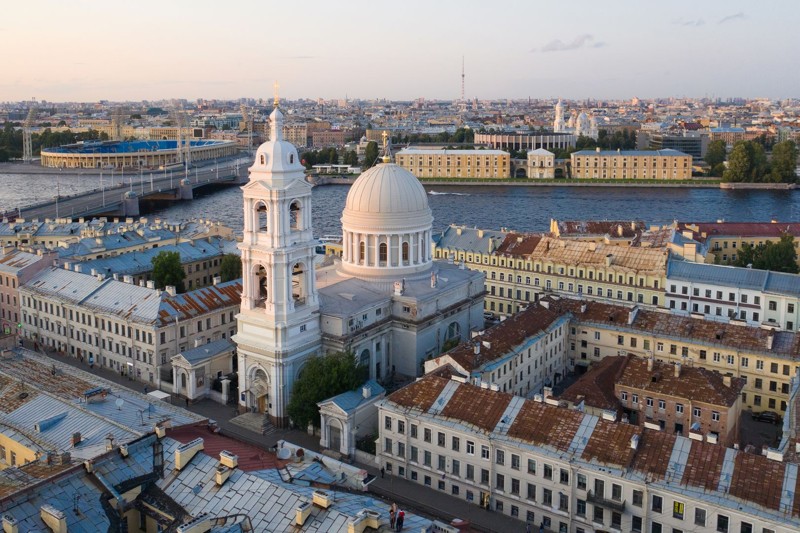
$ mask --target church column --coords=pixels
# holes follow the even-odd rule
[[[379,245],[380,235],[371,235],[374,244],[373,253],[373,266],[379,266]]]
[[[348,259],[349,247],[348,241],[349,243],[349,236],[348,232],[343,232],[342,251],[343,249],[342,261],[347,263]]]

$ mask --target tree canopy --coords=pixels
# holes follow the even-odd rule
[[[776,182],[792,183],[796,182],[795,171],[796,167],[797,149],[795,143],[791,141],[786,141],[773,145],[772,160],[768,160],[763,143],[756,141],[740,141],[735,144],[728,159],[728,167],[723,174],[723,180],[730,182]]]
[[[370,168],[375,162],[378,157],[379,152],[377,143],[374,141],[369,141],[365,149],[365,153],[364,168]]]
[[[185,291],[183,282],[185,275],[179,252],[161,252],[152,259],[153,271],[152,275],[157,287],[164,288],[169,285],[175,286],[178,293]]]
[[[338,164],[339,160],[339,156],[336,148],[332,147],[328,148],[324,148],[319,150],[314,150],[303,152],[301,156],[301,162],[309,171],[314,165],[321,164]]]
[[[771,168],[771,181],[775,182],[794,183],[797,181],[796,170],[797,166],[798,150],[796,145],[792,140],[787,140],[774,145],[772,153]]]
[[[292,421],[302,429],[310,423],[320,427],[320,417],[317,403],[346,391],[355,389],[368,378],[368,369],[364,366],[358,366],[354,354],[345,352],[339,352],[331,355],[311,357],[306,363],[294,384],[290,401],[287,406],[287,412]]]
[[[220,276],[222,282],[226,282],[241,278],[242,276],[242,265],[241,258],[234,254],[225,254],[221,261]]]
[[[769,241],[765,243],[753,246],[745,242],[739,251],[735,265],[742,267],[750,266],[756,269],[769,270],[777,272],[794,273],[799,273],[794,244],[794,237],[790,234],[784,233],[778,243]]]
[[[721,176],[724,171],[724,164],[727,154],[727,148],[724,140],[716,140],[709,143],[704,161],[710,166],[710,176]]]

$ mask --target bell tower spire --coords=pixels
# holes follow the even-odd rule
[[[285,409],[297,374],[304,361],[319,350],[321,339],[319,319],[319,303],[314,266],[316,243],[312,234],[311,187],[305,180],[304,168],[300,163],[296,148],[282,138],[283,115],[278,107],[277,81],[275,87],[274,109],[270,116],[272,137],[257,149],[254,164],[250,167],[249,183],[243,187],[244,219],[243,239],[239,245],[242,255],[243,288],[237,333],[234,339],[238,346],[240,377],[244,382],[243,391],[250,391],[238,399],[241,407],[257,409],[268,414],[275,425],[283,426],[287,420]]]

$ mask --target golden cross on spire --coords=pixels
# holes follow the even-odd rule
[[[277,81],[275,81],[274,86],[274,107],[278,107],[279,103],[279,85]]]
[[[389,153],[389,147],[388,149],[389,141],[389,134],[385,129],[382,134],[383,144],[383,150],[384,154],[382,158],[382,162],[387,163],[391,162],[391,157]]]

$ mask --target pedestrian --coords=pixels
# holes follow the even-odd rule
[[[528,521],[526,524],[526,533],[531,533],[531,523]]]
[[[402,531],[403,527],[404,519],[404,511],[400,510],[398,513],[396,521],[396,531]]]
[[[544,533],[544,528],[543,523],[544,522],[540,523],[539,532],[540,533]]]
[[[148,393],[148,388],[145,384],[144,389],[144,394],[147,395]]]
[[[185,399],[186,406],[188,409],[189,404],[189,400],[188,395]]]
[[[382,466],[380,470],[381,476],[381,478],[384,478],[385,474],[385,468],[383,467]]]
[[[394,510],[390,510],[390,529],[393,530],[395,529],[395,514]]]

